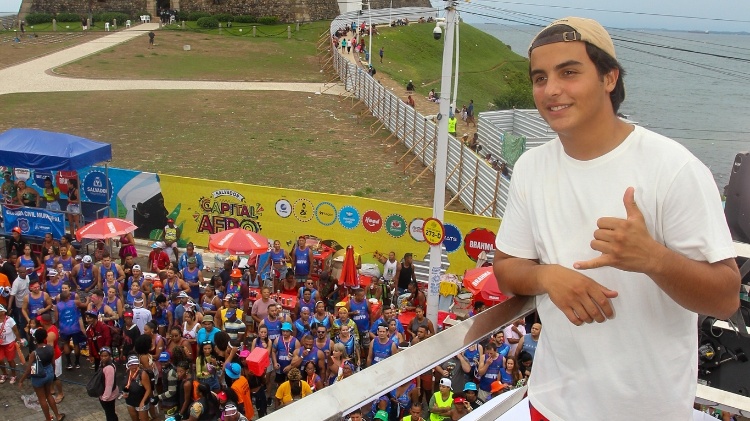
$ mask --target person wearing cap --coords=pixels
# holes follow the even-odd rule
[[[696,313],[725,318],[737,310],[740,278],[719,192],[709,170],[685,148],[672,140],[618,118],[617,113],[625,95],[622,68],[616,58],[614,45],[607,31],[595,20],[572,17],[555,21],[534,38],[529,49],[530,75],[536,109],[559,137],[522,155],[513,169],[507,210],[497,236],[494,269],[501,290],[510,294],[536,296],[538,313],[549,327],[542,332],[534,361],[534,373],[528,391],[533,417],[543,416],[552,419],[595,419],[606,413],[609,419],[690,419],[697,375],[697,346]],[[637,354],[625,352],[635,334],[643,345]],[[647,368],[638,363],[642,355],[657,356]],[[558,212],[550,213],[550,202]]]
[[[10,378],[10,383],[14,384],[16,381],[15,366],[16,350],[17,340],[20,344],[21,337],[15,320],[7,315],[7,310],[5,306],[0,305],[0,358],[2,358],[3,363],[0,367],[2,374],[0,377],[0,384],[5,383],[8,378],[8,372],[6,367],[9,367],[11,371]]]
[[[232,362],[224,365],[225,376],[227,384],[236,394],[238,398],[237,404],[242,405],[244,411],[244,415],[249,418],[253,418],[255,412],[252,403],[251,388],[246,376],[246,371],[242,364]]]
[[[430,421],[437,421],[450,420],[451,416],[451,411],[453,400],[452,384],[451,380],[447,378],[440,379],[439,390],[433,394],[429,403]]]
[[[72,340],[75,356],[75,367],[80,369],[80,344],[85,344],[87,340],[84,332],[85,330],[81,316],[81,311],[86,309],[86,304],[75,299],[71,291],[69,284],[63,284],[60,296],[56,305],[56,311],[57,315],[61,341],[63,345],[63,353],[66,358],[68,371],[74,368],[73,364],[71,360],[71,349],[70,344]]]
[[[200,267],[197,266],[197,260],[194,256],[187,259],[188,266],[180,270],[182,277],[189,287],[190,289],[188,293],[193,300],[197,302],[200,297],[200,285],[203,279],[203,275]]]
[[[99,287],[100,282],[99,271],[94,268],[92,256],[86,255],[82,257],[81,262],[74,266],[71,275],[71,279],[78,289],[87,293],[94,289]]]
[[[243,275],[241,270],[237,268],[233,268],[230,273],[230,279],[225,288],[226,296],[231,294],[238,298],[240,307],[243,302],[247,300],[249,296],[249,290],[246,284],[242,280]]]
[[[119,354],[123,357],[130,354],[133,350],[135,341],[142,333],[140,329],[133,321],[134,315],[132,310],[124,311],[123,318],[124,324],[122,328],[123,337],[127,336],[131,340],[127,341],[123,341],[122,352]]]
[[[128,358],[126,365],[128,369],[127,381],[123,390],[125,403],[132,420],[143,421],[149,420],[149,410],[153,387],[153,372],[149,369],[142,367],[137,356],[133,355]]]
[[[25,239],[23,238],[21,229],[18,227],[13,227],[11,231],[11,237],[8,239],[6,239],[6,258],[9,258],[11,253],[15,252],[17,256],[22,256],[24,253],[24,249],[27,243]]]
[[[249,418],[239,412],[238,407],[233,403],[229,402],[223,407],[222,417],[223,421],[249,421]]]
[[[302,376],[300,370],[296,368],[290,368],[288,375],[288,380],[279,385],[275,395],[276,408],[279,408],[293,402],[312,394],[312,391],[309,386],[305,381],[302,381]]]
[[[130,274],[127,278],[127,287],[129,290],[133,283],[138,284],[144,292],[149,292],[151,291],[146,289],[144,284],[146,281],[144,274],[140,265],[138,264],[134,264],[129,267]],[[128,270],[127,267],[128,263],[126,262],[125,267],[124,265],[123,269],[127,274]],[[149,282],[149,283],[153,289],[153,283]]]
[[[459,392],[454,394],[453,400],[453,404],[451,410],[451,420],[458,420],[462,418],[472,411],[473,409],[471,405],[466,398],[463,393]]]
[[[160,407],[166,416],[171,416],[177,414],[177,409],[179,397],[178,389],[179,383],[176,367],[172,362],[171,355],[168,351],[164,351],[159,354],[158,360],[161,364],[161,383],[163,387],[163,393],[157,395]]]
[[[101,359],[102,372],[104,377],[104,393],[98,398],[105,414],[105,421],[117,421],[118,419],[116,412],[116,401],[119,395],[119,390],[116,381],[116,367],[113,361],[111,348],[104,347],[99,350],[99,354]]]
[[[91,310],[85,312],[85,317],[87,325],[86,329],[87,343],[89,354],[89,359],[92,361],[94,370],[98,370],[101,360],[97,351],[103,347],[111,347],[111,335],[109,327],[98,319],[98,312]]]
[[[208,341],[214,344],[214,338],[219,329],[216,328],[214,324],[214,318],[209,315],[205,315],[201,323],[203,327],[198,330],[197,338],[196,338],[198,345]]]
[[[182,270],[188,267],[188,259],[195,258],[196,264],[199,269],[203,270],[205,267],[202,255],[196,252],[194,244],[191,242],[187,243],[185,252],[180,255],[178,261],[178,269]]]
[[[173,218],[169,218],[164,228],[164,233],[163,242],[166,248],[172,249],[176,262],[179,258],[178,249],[178,242],[180,238],[181,232],[179,227],[175,226]]]
[[[151,312],[148,308],[145,307],[145,300],[142,294],[141,296],[135,297],[133,301],[133,307],[131,311],[133,322],[138,328],[141,334],[143,334],[145,325],[153,320]],[[157,328],[159,325],[157,322]]]
[[[281,332],[281,336],[275,339],[271,339],[269,333],[269,339],[272,340],[271,356],[274,368],[276,372],[275,381],[278,386],[286,380],[286,376],[291,367],[293,355],[301,346],[300,342],[292,335],[293,329],[291,323],[287,322],[282,324],[280,328]]]
[[[467,382],[464,386],[463,391],[466,401],[471,405],[472,409],[476,409],[480,406],[485,403],[482,399],[479,399],[478,394],[478,389],[476,383],[472,382]]]
[[[292,260],[294,271],[294,276],[298,284],[302,284],[310,276],[313,265],[313,253],[311,248],[307,246],[306,239],[303,235],[298,238],[297,244],[290,254]]]
[[[152,250],[149,254],[148,259],[148,270],[153,273],[157,273],[168,268],[170,264],[169,256],[164,250],[164,244],[158,240],[151,245]]]
[[[237,309],[236,307],[231,307],[222,310],[222,330],[226,332],[232,341],[244,341],[246,330],[245,324],[242,320],[242,311]]]

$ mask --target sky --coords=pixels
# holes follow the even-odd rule
[[[459,9],[469,10],[496,16],[501,15],[511,18],[520,18],[520,15],[508,13],[497,9],[503,9],[545,17],[544,22],[557,18],[568,16],[580,16],[596,19],[605,26],[616,28],[646,28],[682,30],[750,32],[750,1],[744,0],[631,0],[623,1],[579,0],[513,0],[509,1],[489,0],[472,0],[468,3],[460,2]],[[509,24],[510,22],[476,16],[464,12],[463,20],[473,23],[502,23]],[[694,19],[663,16],[650,16],[647,14],[698,17]],[[432,4],[437,7],[444,5],[443,1],[432,0]],[[588,10],[584,9],[610,10],[611,12]],[[481,6],[487,6],[493,9],[486,9]]]
[[[746,0],[630,0],[617,2],[596,0],[518,0],[510,1],[488,0],[471,0],[470,4],[461,2],[464,9],[492,15],[501,15],[514,18],[519,17],[497,9],[505,9],[550,18],[557,18],[571,15],[589,17],[599,20],[604,26],[618,28],[660,28],[681,30],[720,31],[750,31],[750,1]],[[16,13],[22,0],[0,0],[0,13]],[[507,22],[471,15],[467,13],[463,15],[465,21],[474,23]],[[694,19],[661,16],[649,16],[644,14],[678,15],[700,18]],[[437,7],[444,5],[443,1],[431,0],[433,5]],[[606,12],[581,9],[596,9],[611,10],[616,12]],[[488,6],[494,9],[483,9],[482,6]],[[732,20],[743,20],[738,23]],[[623,11],[636,13],[622,13]]]

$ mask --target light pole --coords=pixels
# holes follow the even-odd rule
[[[368,11],[369,25],[368,32],[369,36],[368,57],[368,65],[372,65],[373,60],[372,43],[373,34],[372,29],[372,24],[371,7],[370,0],[367,0]]]
[[[445,35],[441,79],[441,96],[439,104],[437,144],[435,166],[435,186],[432,217],[443,223],[444,217],[448,139],[448,121],[450,109],[450,100],[453,47],[456,11],[456,1],[446,1],[446,10]],[[429,261],[430,265],[427,304],[427,317],[437,327],[439,289],[442,261],[441,244],[430,246]],[[439,27],[435,27],[435,37],[439,38]]]
[[[456,12],[455,21],[455,70],[453,85],[452,105],[454,114],[457,113],[457,99],[458,83],[459,75],[460,39],[460,16]]]

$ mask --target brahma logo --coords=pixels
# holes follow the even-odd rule
[[[482,251],[489,252],[495,249],[494,241],[495,243],[495,233],[484,228],[475,228],[468,233],[464,240],[464,249],[468,257],[474,261],[477,261],[479,255]]]
[[[471,285],[475,288],[478,288],[484,281],[486,279],[492,274],[491,272],[487,271],[478,276],[478,277],[471,281]]]
[[[362,220],[363,227],[369,232],[374,233],[378,232],[382,228],[383,222],[382,218],[379,213],[373,210],[369,210],[364,213]]]

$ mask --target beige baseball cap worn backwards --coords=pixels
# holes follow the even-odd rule
[[[613,42],[610,36],[603,26],[596,21],[592,19],[576,17],[567,17],[554,21],[538,34],[532,41],[529,47],[529,56],[534,48],[552,43],[578,41],[587,42],[599,48],[614,58],[616,58],[615,50]],[[541,37],[540,36],[546,29],[559,25],[566,25],[573,30]]]

